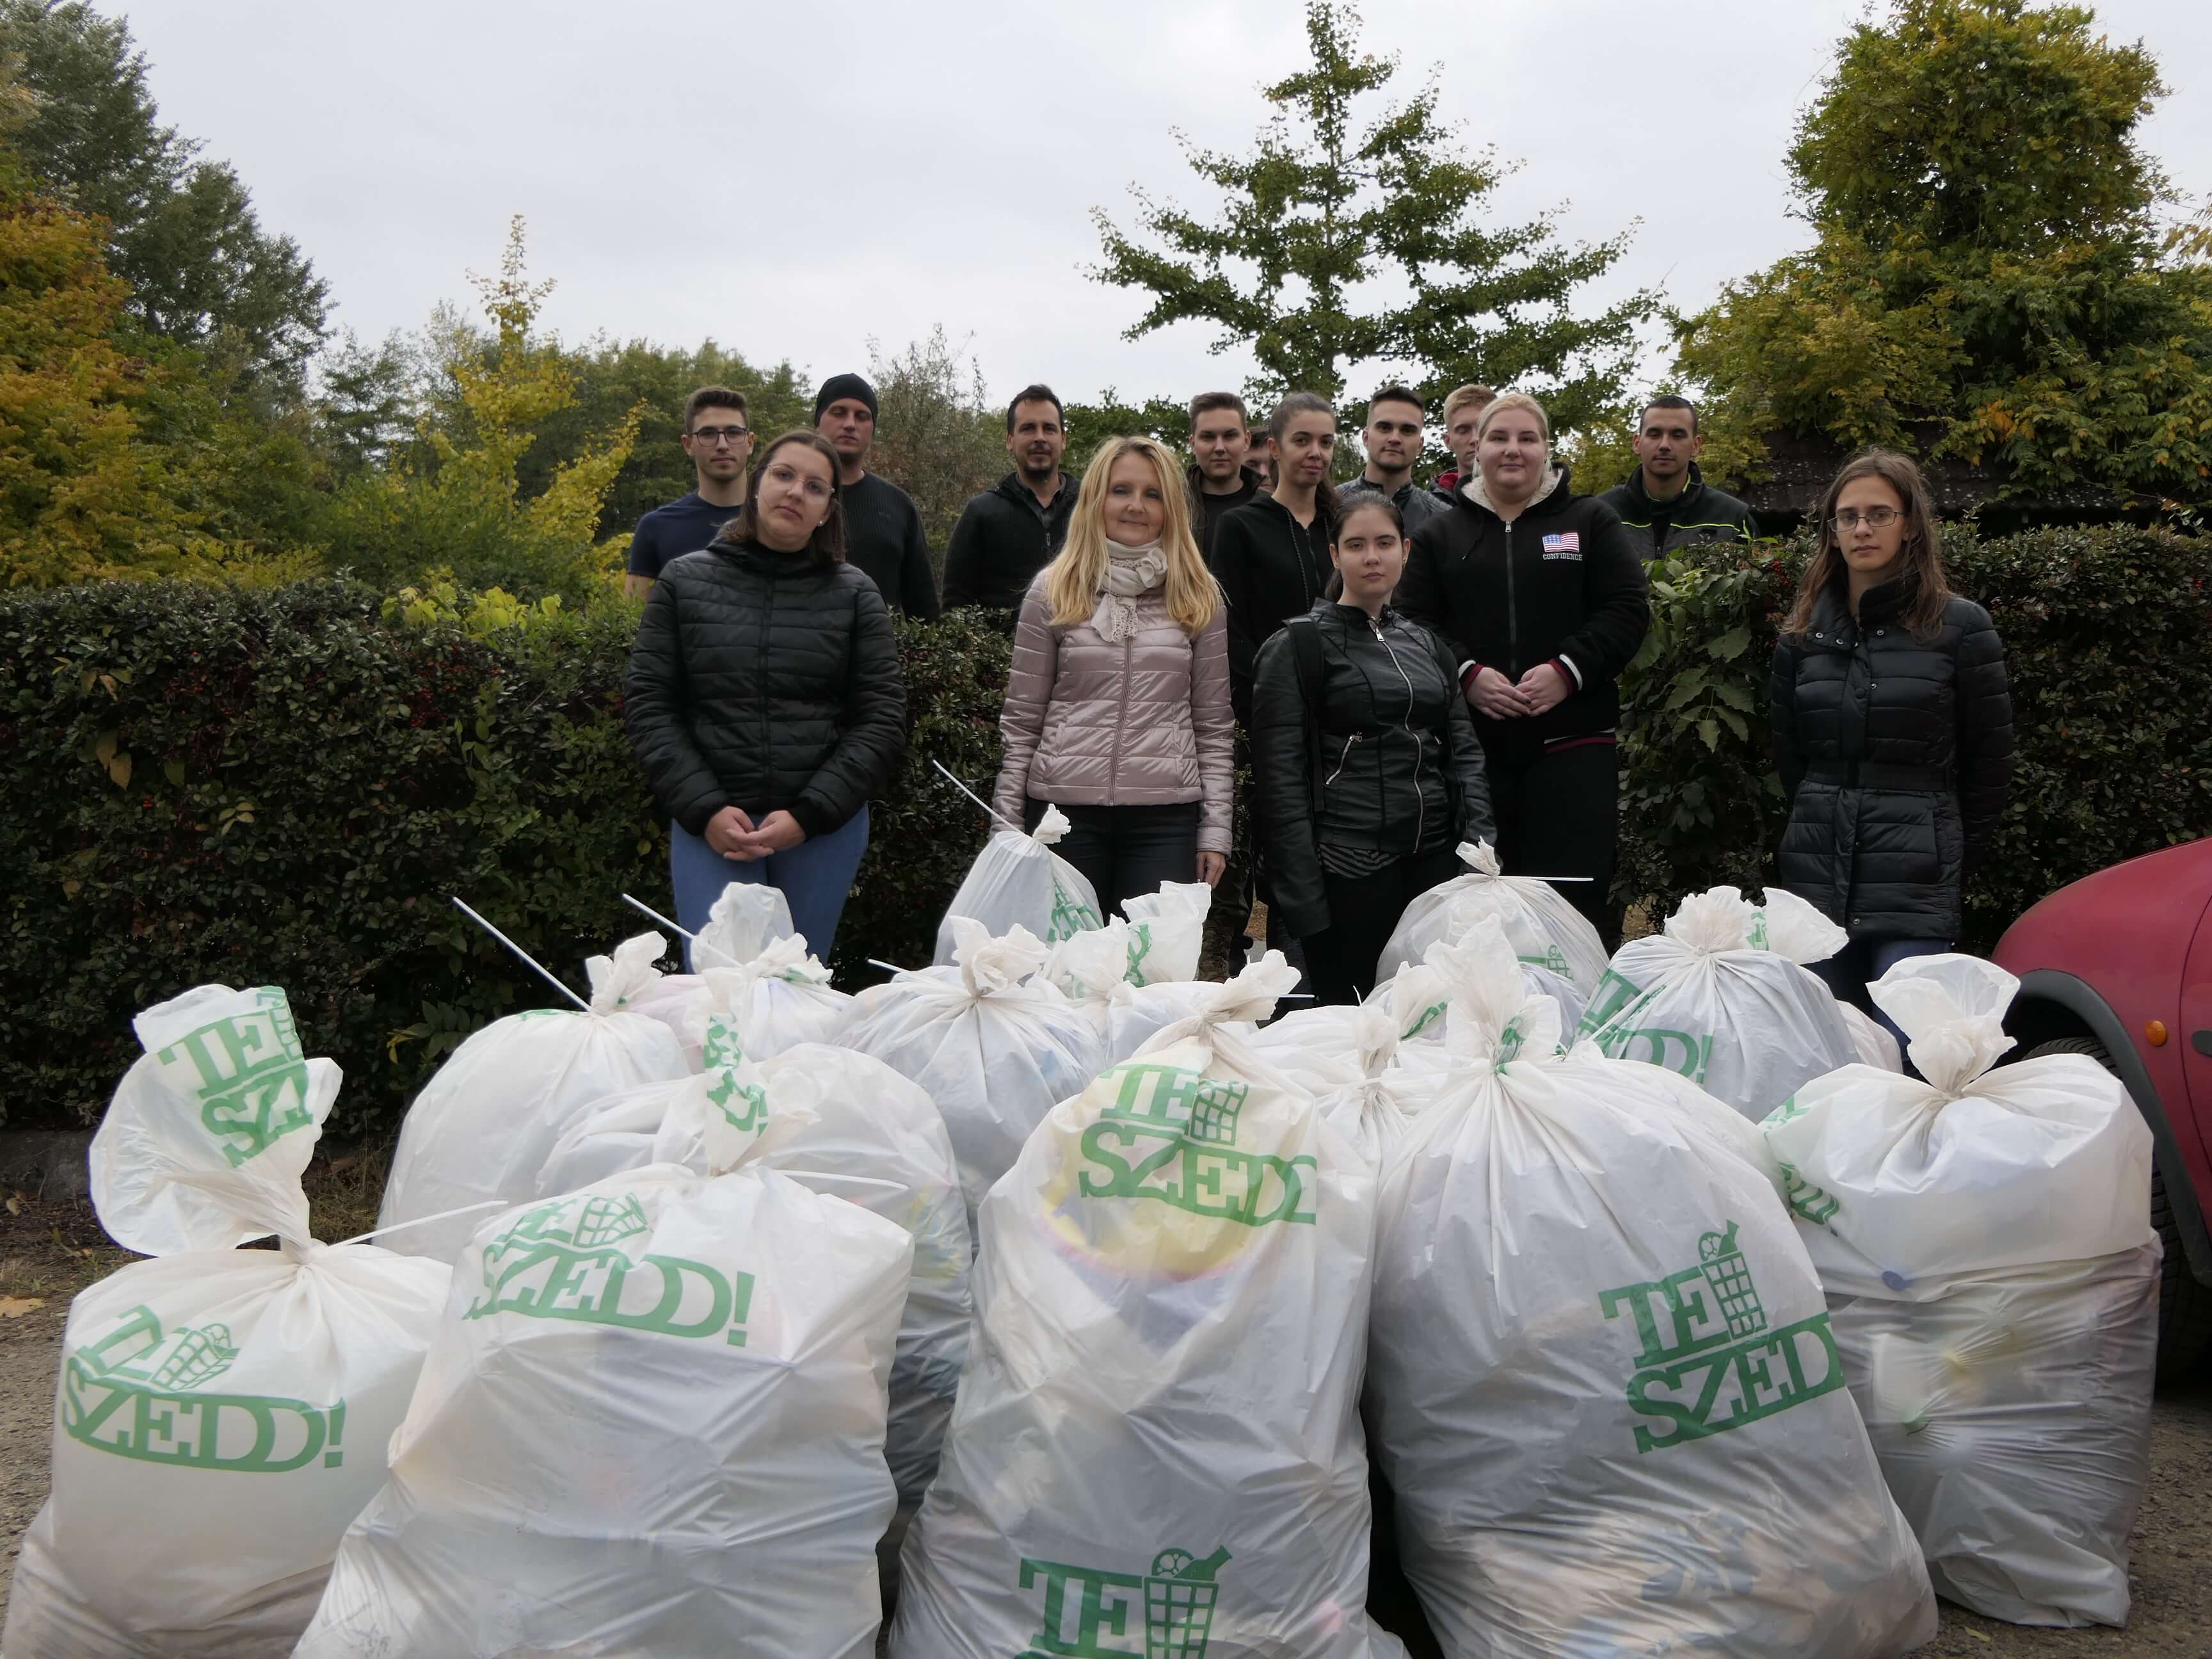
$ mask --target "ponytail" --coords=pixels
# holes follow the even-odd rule
[[[1273,447],[1279,488],[1285,458],[1283,442],[1290,421],[1299,414],[1317,413],[1328,416],[1334,429],[1336,414],[1329,401],[1316,392],[1294,391],[1285,395],[1272,410],[1264,426]],[[1332,482],[1326,476],[1316,484],[1315,496],[1316,517],[1334,526],[1341,513],[1341,501]]]

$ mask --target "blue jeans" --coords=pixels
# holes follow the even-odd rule
[[[1838,1000],[1849,1002],[1866,1012],[1898,1039],[1901,1051],[1907,1046],[1905,1034],[1872,1002],[1866,988],[1898,963],[1911,957],[1949,952],[1954,947],[1952,941],[1934,939],[1854,938],[1834,957],[1809,966],[1826,983]],[[1917,1076],[1907,1060],[1908,1073]]]
[[[750,861],[726,860],[678,823],[671,825],[671,869],[678,922],[695,934],[704,927],[713,905],[730,882],[768,883],[783,892],[796,928],[812,954],[826,961],[830,957],[842,913],[868,842],[869,813],[866,807],[836,831],[804,840],[795,847]]]

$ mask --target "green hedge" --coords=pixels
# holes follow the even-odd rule
[[[580,988],[581,960],[640,925],[618,896],[665,897],[665,842],[622,732],[618,696],[632,618],[625,610],[474,632],[454,620],[386,620],[378,594],[324,581],[262,594],[170,583],[100,586],[0,599],[0,863],[9,874],[0,944],[0,1112],[16,1125],[91,1121],[137,1048],[128,1023],[137,1009],[203,981],[285,985],[311,1047],[345,1066],[341,1132],[389,1123],[435,1060],[477,1024],[550,994],[447,904],[459,893]],[[1996,850],[1969,891],[1970,945],[1983,947],[2036,897],[2109,862],[2212,830],[2212,607],[2203,588],[2208,544],[2154,531],[2073,529],[1980,543],[1962,529],[1949,539],[1957,586],[1990,605],[2008,646],[2021,738],[2021,772]],[[1757,888],[1782,817],[1766,738],[1765,670],[1801,549],[1656,568],[1654,633],[1626,689],[1622,897],[1664,911],[1682,894],[1724,879]],[[904,773],[881,803],[834,965],[847,986],[878,978],[864,959],[926,962],[943,908],[986,832],[981,814],[929,768],[935,758],[985,793],[998,764],[996,720],[1009,643],[991,617],[971,611],[899,634],[915,734]]]

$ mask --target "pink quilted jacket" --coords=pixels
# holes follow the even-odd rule
[[[1220,611],[1196,637],[1188,636],[1166,611],[1164,587],[1138,599],[1138,627],[1127,641],[1111,645],[1087,621],[1071,628],[1054,627],[1042,574],[1025,595],[1016,633],[1010,681],[1000,723],[1006,756],[994,804],[1011,822],[1021,823],[1025,795],[1061,805],[1162,805],[1201,801],[1198,850],[1227,854],[1231,845],[1233,738],[1224,614]]]

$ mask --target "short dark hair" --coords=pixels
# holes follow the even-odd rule
[[[1676,394],[1663,394],[1648,399],[1639,414],[1638,426],[1640,430],[1644,419],[1653,408],[1679,409],[1689,410],[1692,432],[1694,435],[1698,429],[1698,413],[1696,404],[1687,398]]]
[[[1014,430],[1016,412],[1022,404],[1033,402],[1049,402],[1053,406],[1064,430],[1065,425],[1065,412],[1060,400],[1049,386],[1041,383],[1034,383],[1016,394],[1006,409],[1006,431],[1010,434]]]
[[[1242,397],[1233,392],[1203,392],[1192,399],[1189,407],[1190,418],[1194,425],[1201,415],[1218,410],[1232,410],[1238,416],[1240,422],[1249,428],[1252,423],[1247,406]]]
[[[1372,410],[1376,404],[1388,401],[1398,401],[1412,404],[1419,410],[1425,421],[1425,404],[1418,393],[1401,383],[1391,383],[1377,390],[1369,399],[1369,419],[1372,419]]]
[[[696,389],[688,398],[684,410],[684,429],[687,434],[692,431],[699,414],[705,410],[714,408],[732,409],[749,418],[747,401],[744,394],[733,389],[720,386],[707,386]]]
[[[830,510],[811,537],[805,550],[811,563],[821,567],[845,562],[845,539],[842,496],[835,486],[840,464],[836,451],[812,428],[801,428],[787,432],[767,445],[754,463],[749,479],[746,498],[735,516],[724,526],[717,540],[732,544],[759,539],[756,508],[760,479],[781,448],[795,445],[809,447],[828,463],[833,483]]]

